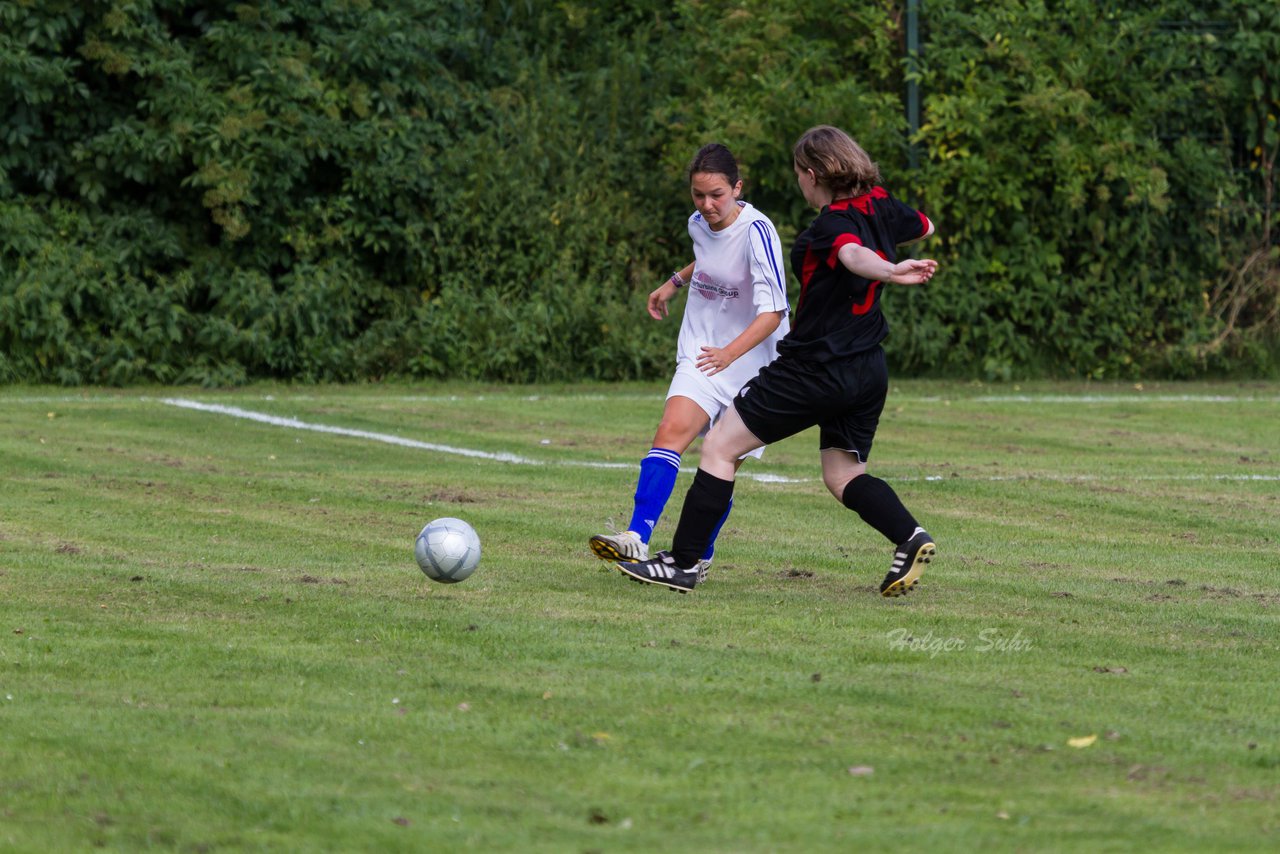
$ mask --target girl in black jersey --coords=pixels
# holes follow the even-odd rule
[[[922,285],[933,277],[938,263],[930,259],[896,261],[897,246],[929,237],[935,229],[926,216],[892,197],[880,184],[879,168],[847,133],[826,125],[807,130],[792,149],[796,177],[806,201],[821,211],[792,247],[791,264],[801,288],[791,330],[778,346],[778,357],[740,390],[733,404],[704,440],[698,471],[686,497],[671,549],[640,563],[617,563],[618,570],[637,580],[687,592],[697,584],[697,561],[733,496],[735,462],[745,453],[817,425],[824,483],[834,497],[896,545],[893,563],[880,588],[882,596],[902,596],[914,586],[935,552],[934,543],[887,483],[865,472],[872,443],[887,393],[888,377],[881,343],[889,330],[879,302],[885,284]]]

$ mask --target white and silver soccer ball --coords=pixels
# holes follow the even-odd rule
[[[464,580],[472,574],[478,565],[481,555],[481,545],[478,535],[471,525],[457,518],[445,517],[430,522],[420,531],[415,544],[415,557],[424,574],[433,580],[443,583],[456,583]]]

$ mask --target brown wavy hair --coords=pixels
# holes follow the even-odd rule
[[[798,139],[793,149],[793,159],[796,166],[803,170],[812,170],[818,182],[829,188],[837,199],[865,195],[882,181],[878,166],[853,138],[841,129],[827,125],[811,127]]]

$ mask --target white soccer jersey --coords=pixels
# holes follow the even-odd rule
[[[782,248],[777,232],[770,220],[748,203],[739,201],[740,213],[731,225],[720,231],[713,231],[697,211],[689,217],[688,230],[694,244],[695,268],[689,287],[678,343],[677,362],[695,364],[703,346],[723,347],[730,343],[762,312],[788,311]],[[790,328],[785,314],[777,329],[767,338],[724,370],[709,379],[732,399],[738,390],[776,356],[778,343]]]

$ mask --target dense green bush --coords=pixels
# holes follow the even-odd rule
[[[988,377],[1188,375],[1275,370],[1279,290],[1273,205],[1280,87],[1280,8],[1261,0],[1167,1],[1128,7],[1075,0],[922,3],[925,43],[916,79],[924,99],[924,127],[910,139],[902,102],[908,79],[901,4],[879,0],[836,12],[816,0],[562,2],[558,0],[290,0],[268,4],[155,0],[0,0],[0,109],[6,117],[0,155],[0,381],[236,383],[255,378],[358,381],[391,375],[525,381],[656,377],[671,365],[676,322],[649,322],[643,297],[689,255],[684,164],[709,139],[726,141],[744,161],[749,195],[790,237],[812,217],[793,185],[789,144],[812,123],[849,127],[880,162],[890,187],[937,219],[943,237],[926,248],[946,266],[928,289],[891,289],[891,357],[904,372]]]
[[[1259,300],[1252,332],[1276,334],[1275,233],[1260,220],[1268,199],[1261,185],[1274,179],[1275,119],[1280,92],[1267,75],[1280,54],[1280,6],[1254,3],[1165,3],[1131,9],[1084,0],[1058,2],[1002,2],[963,11],[932,3],[927,57],[927,120],[920,134],[928,155],[919,174],[910,177],[942,227],[947,273],[928,293],[907,294],[906,333],[894,342],[896,356],[911,370],[1010,376],[1048,373],[1096,377],[1265,368],[1267,356],[1238,336],[1227,349],[1206,346],[1223,324],[1206,303],[1208,296],[1259,245],[1271,250],[1270,322]],[[1272,159],[1264,170],[1237,156],[1239,147],[1269,146]],[[1243,117],[1268,105],[1272,114],[1261,133]]]

